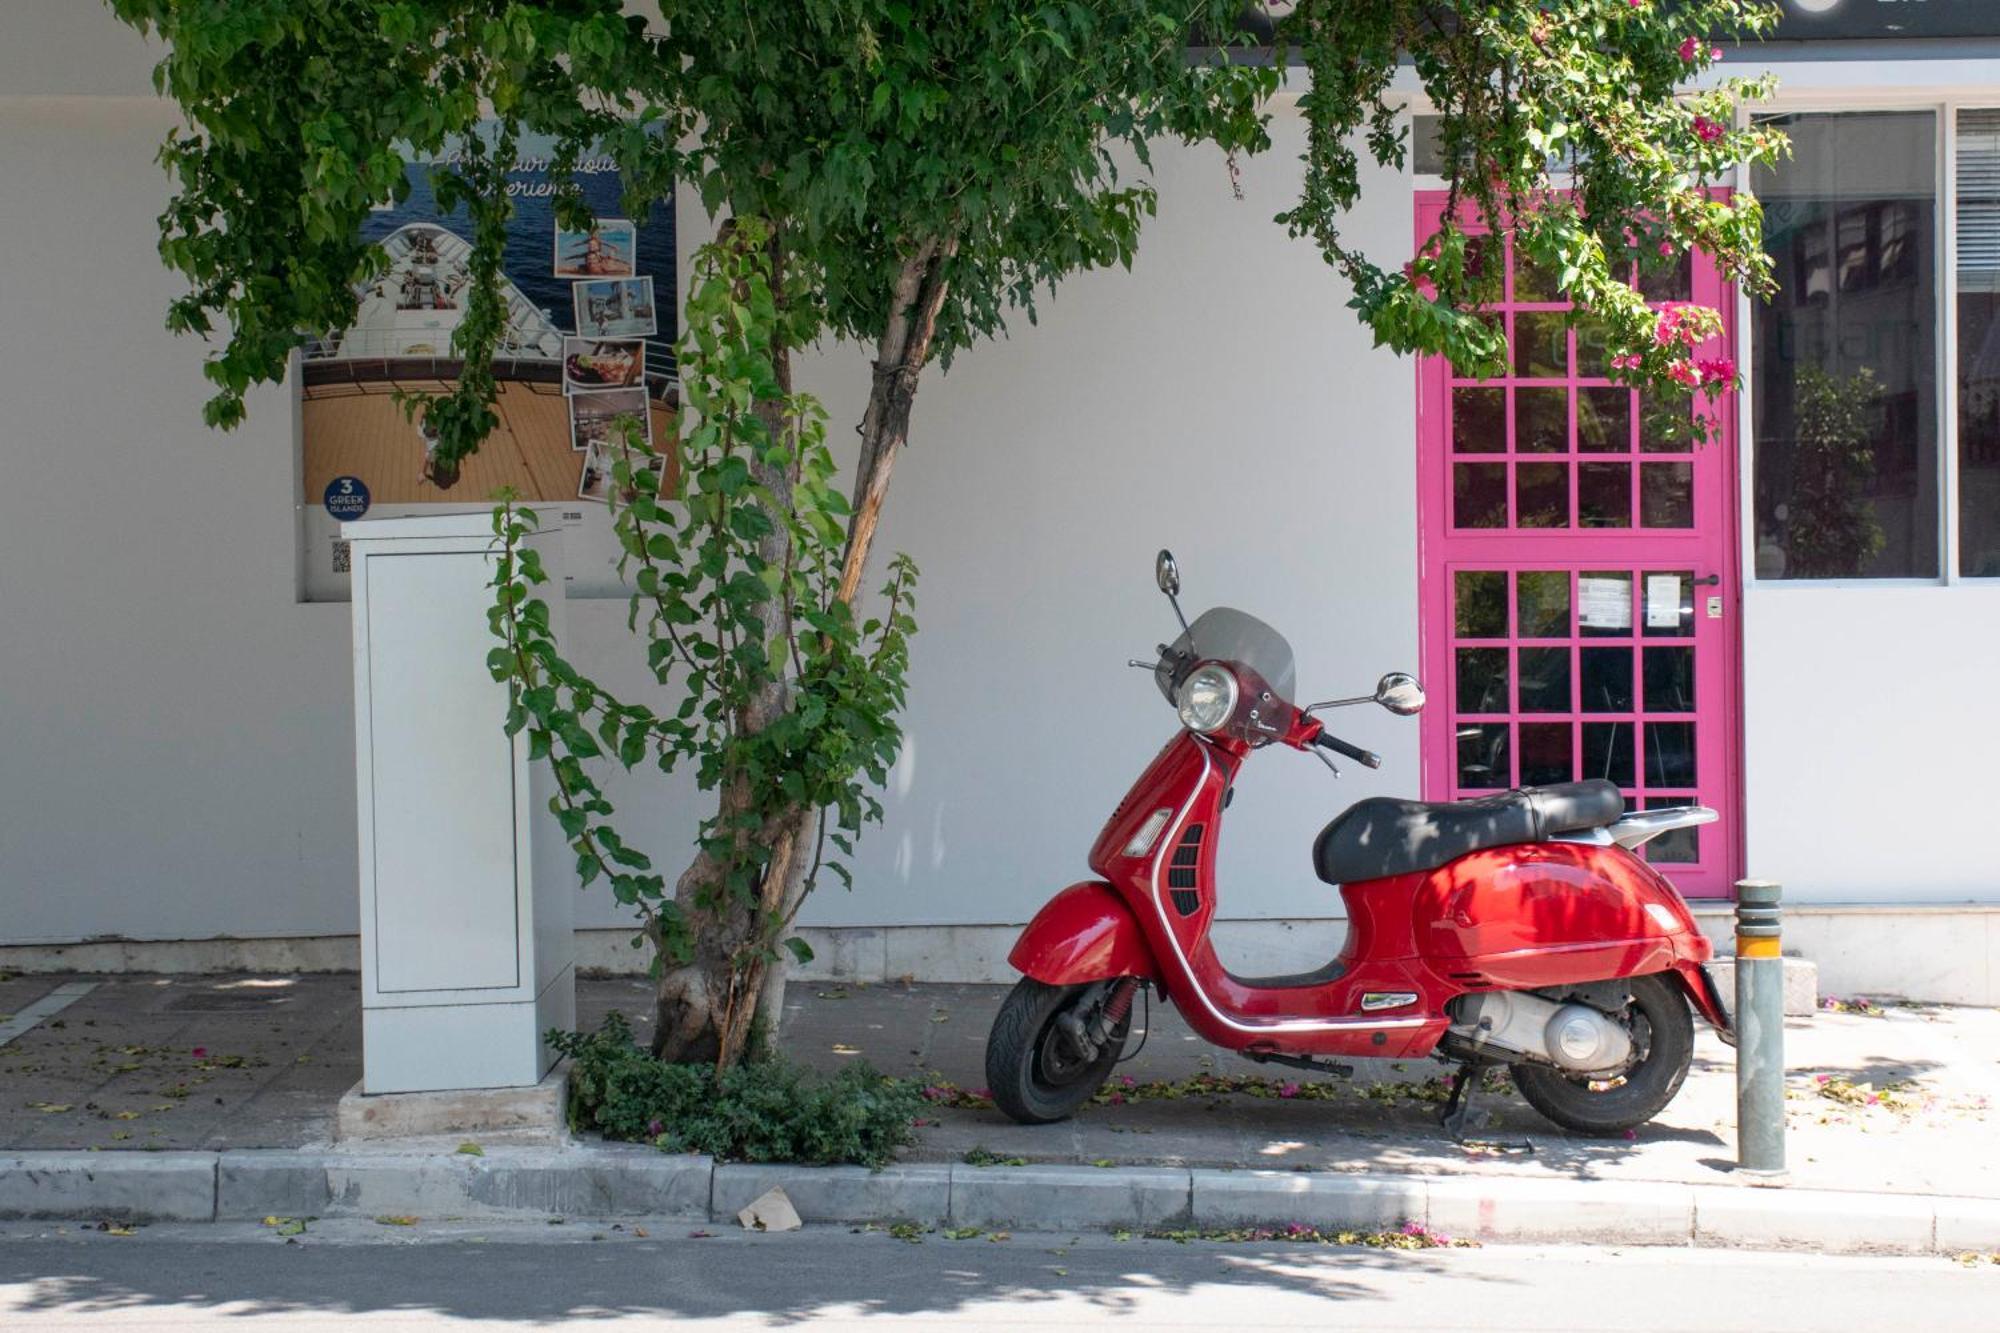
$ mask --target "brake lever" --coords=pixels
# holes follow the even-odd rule
[[[1130,658],[1126,664],[1129,668],[1142,668],[1157,672],[1163,668],[1164,664],[1156,662],[1148,662]]]
[[[1331,773],[1338,779],[1341,775],[1340,771],[1329,754],[1324,749],[1314,746],[1309,752],[1326,765]]]

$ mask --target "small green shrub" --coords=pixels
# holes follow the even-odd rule
[[[609,1139],[650,1142],[666,1150],[704,1153],[720,1158],[759,1162],[883,1165],[912,1135],[912,1122],[924,1103],[917,1084],[881,1075],[865,1063],[855,1063],[826,1078],[775,1056],[737,1066],[718,1077],[709,1066],[660,1062],[634,1043],[627,1019],[613,1011],[595,1034],[551,1032],[550,1043],[571,1059],[568,1116],[572,1130],[596,1130]]]

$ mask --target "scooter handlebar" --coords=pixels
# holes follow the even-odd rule
[[[1313,739],[1314,744],[1350,758],[1372,769],[1380,769],[1383,759],[1377,754],[1346,742],[1322,730]]]

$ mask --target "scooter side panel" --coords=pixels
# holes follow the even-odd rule
[[[1158,980],[1156,964],[1144,934],[1129,909],[1108,883],[1086,880],[1064,889],[1043,906],[1021,935],[1009,956],[1009,963],[1024,974],[1050,985],[1075,985],[1129,975]]]
[[[1669,970],[1684,962],[1704,962],[1712,951],[1677,893],[1652,867],[1621,849],[1558,841],[1485,849],[1432,872],[1419,887],[1413,909],[1418,948],[1438,972],[1467,988],[1528,988]]]

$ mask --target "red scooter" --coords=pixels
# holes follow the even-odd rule
[[[1122,1055],[1141,988],[1157,989],[1203,1038],[1251,1059],[1343,1075],[1352,1071],[1323,1057],[1433,1057],[1463,1065],[1444,1123],[1462,1136],[1478,1067],[1504,1063],[1526,1100],[1554,1123],[1587,1134],[1614,1134],[1648,1121],[1675,1096],[1691,1064],[1694,1010],[1733,1043],[1728,1016],[1705,965],[1713,953],[1677,890],[1634,851],[1659,833],[1716,819],[1701,806],[1626,813],[1617,786],[1600,780],[1531,788],[1450,804],[1366,798],[1326,825],[1312,848],[1317,876],[1340,887],[1350,927],[1341,953],[1321,968],[1290,976],[1236,977],[1218,959],[1209,936],[1218,905],[1214,871],[1222,815],[1243,762],[1273,742],[1316,754],[1336,771],[1328,751],[1379,768],[1380,757],[1328,734],[1315,712],[1371,701],[1404,716],[1420,712],[1425,695],[1412,676],[1391,672],[1371,695],[1295,707],[1293,652],[1276,630],[1239,610],[1216,607],[1189,624],[1178,605],[1179,575],[1170,552],[1160,551],[1155,574],[1184,629],[1148,667],[1184,726],[1139,778],[1099,834],[1088,862],[1098,877],[1064,888],[1035,915],[1009,956],[1024,977],[1006,999],[988,1038],[986,1074],[995,1103],[1018,1122],[1064,1119],[1091,1098]]]

